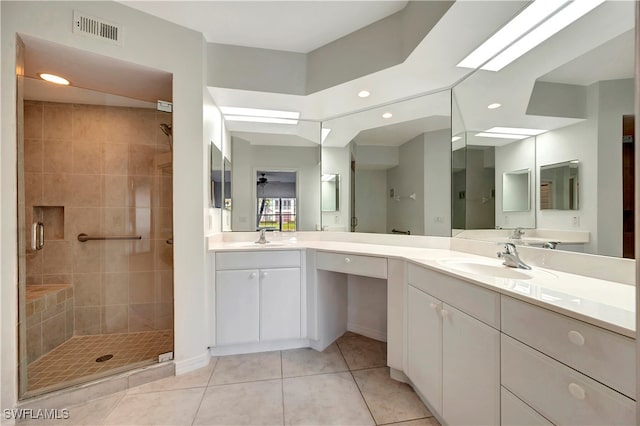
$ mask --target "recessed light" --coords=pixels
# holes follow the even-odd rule
[[[235,116],[267,117],[298,120],[300,116],[300,112],[273,110],[252,108],[236,107],[231,107],[223,106],[219,108],[224,115]]]
[[[40,73],[39,76],[42,79],[49,82],[60,85],[69,85],[70,83],[68,80],[62,77],[53,74],[45,73]]]
[[[390,112],[386,112],[382,114],[382,117],[386,119],[390,118],[394,115]]]
[[[574,1],[518,40],[481,68],[492,71],[498,71],[529,51],[561,30],[577,20],[604,2],[606,0],[583,0],[579,1]],[[542,2],[538,0],[533,4]]]
[[[496,109],[502,106],[501,105],[500,103],[493,103],[487,106],[488,109]]]
[[[501,127],[494,127],[485,131],[491,133],[517,134],[518,135],[535,136],[547,132],[547,130],[526,128]]]
[[[360,98],[366,98],[370,96],[370,92],[366,90],[363,90],[359,92],[358,95]]]

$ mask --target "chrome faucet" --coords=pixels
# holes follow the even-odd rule
[[[505,243],[504,250],[506,251],[497,253],[498,258],[504,259],[503,265],[514,268],[524,269],[531,270],[531,267],[523,262],[519,257],[516,247],[513,243]]]
[[[525,233],[522,229],[521,227],[516,227],[518,228],[514,229],[512,234],[510,237],[511,239],[515,239],[520,240]]]
[[[263,228],[258,231],[260,232],[258,241],[255,241],[255,244],[266,244],[270,242],[271,241],[266,240],[266,230],[267,229]]]
[[[559,243],[560,242],[552,241],[547,241],[549,242],[545,242],[542,247],[548,249],[556,249],[556,248]]]

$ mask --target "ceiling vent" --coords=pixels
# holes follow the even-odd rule
[[[77,10],[74,10],[73,17],[73,32],[94,38],[110,42],[117,45],[121,45],[122,30],[121,26],[112,22],[107,21],[103,19],[91,16]]]

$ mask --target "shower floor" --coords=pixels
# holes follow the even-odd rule
[[[27,388],[28,393],[34,392],[38,393],[65,387],[157,361],[159,354],[173,351],[173,330],[161,330],[157,331],[120,334],[81,336],[73,337],[42,357],[28,365],[27,370],[28,381]],[[109,354],[114,356],[105,362],[96,362],[97,358]]]

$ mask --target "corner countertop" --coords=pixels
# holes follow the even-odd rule
[[[258,245],[251,242],[209,242],[209,251],[309,250],[402,259],[412,263],[521,300],[626,336],[635,339],[635,287],[631,285],[543,268],[535,266],[531,272],[523,271],[520,278],[510,277],[519,273],[507,273],[508,278],[467,272],[455,266],[461,263],[472,263],[501,268],[503,262],[498,259],[441,248],[428,248],[325,240],[321,241],[311,240],[286,240],[264,245]]]

